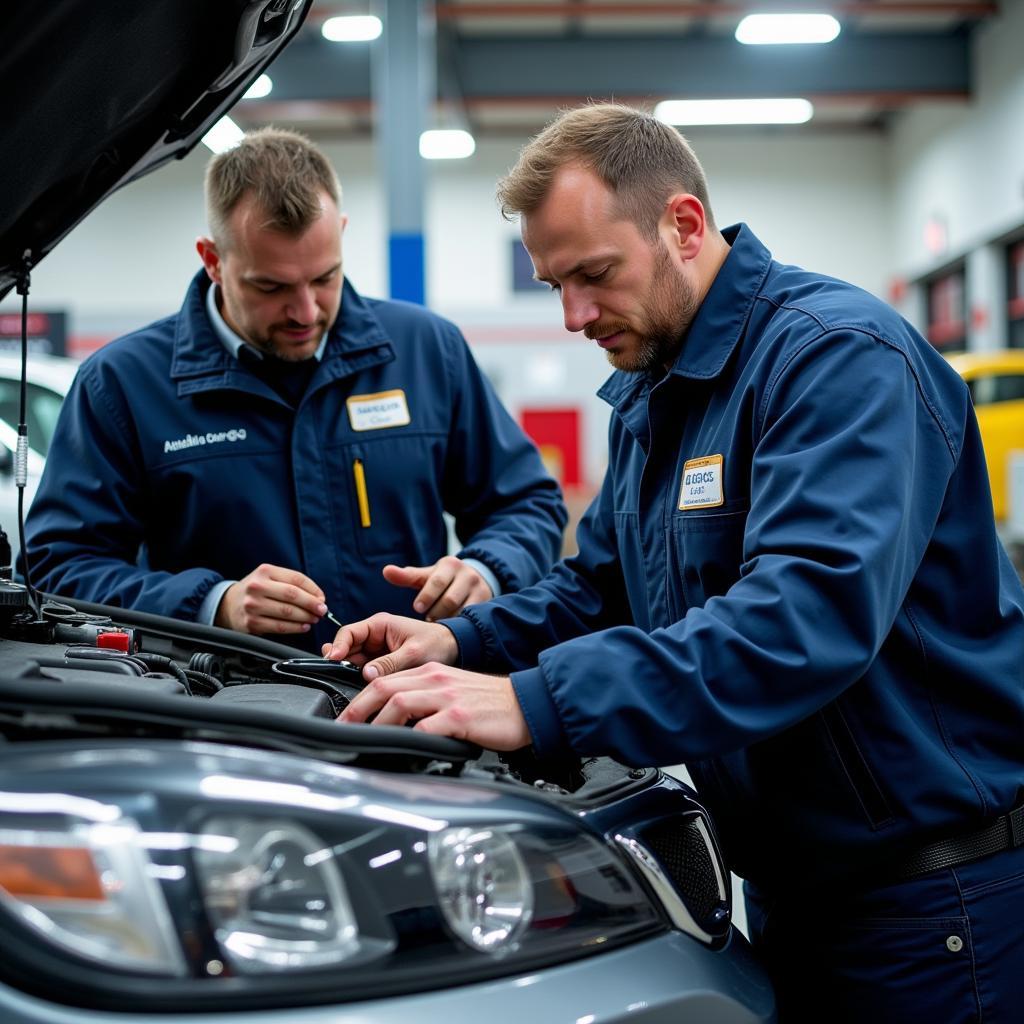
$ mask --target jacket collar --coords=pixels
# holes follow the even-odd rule
[[[192,280],[177,320],[170,377],[178,381],[181,394],[218,387],[249,387],[256,380],[225,348],[216,335],[205,308],[206,295],[211,283],[204,270],[200,270]],[[395,357],[394,349],[379,321],[363,298],[345,278],[339,314],[329,331],[316,381],[333,380],[371,366],[392,361]]]
[[[745,224],[737,224],[723,230],[722,234],[730,246],[730,251],[712,283],[683,341],[682,347],[670,371],[670,375],[701,380],[712,379],[720,374],[740,340],[754,301],[763,284],[771,262],[771,254]],[[598,396],[617,409],[634,399],[653,383],[648,373],[616,371],[598,392]]]

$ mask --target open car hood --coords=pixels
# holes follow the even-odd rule
[[[58,3],[16,0],[4,9],[4,51],[0,63],[0,93],[5,97],[0,168],[0,299],[15,285],[25,252],[34,266],[108,194],[173,158],[182,158],[235,102],[301,26],[313,0],[62,0]]]

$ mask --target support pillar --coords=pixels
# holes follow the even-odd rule
[[[388,239],[388,276],[390,297],[424,304],[426,296],[424,226],[424,166],[418,150],[420,134],[427,126],[435,92],[435,24],[432,6],[428,7],[426,0],[377,0],[377,9],[385,29],[375,44],[373,59],[373,83],[376,133],[378,142],[378,164],[382,169],[386,184]]]

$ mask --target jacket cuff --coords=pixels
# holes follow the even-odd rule
[[[492,594],[491,598],[501,596],[503,589],[495,574],[486,564],[475,558],[467,558],[460,560],[466,565],[474,569],[481,577],[491,590]]]
[[[454,634],[459,650],[459,661],[457,667],[462,668],[472,668],[482,666],[485,658],[485,649],[483,641],[477,628],[473,622],[463,616],[439,620],[440,624],[445,626]]]
[[[481,563],[489,569],[499,583],[501,593],[515,592],[522,588],[519,576],[507,562],[490,551],[478,546],[471,544],[457,553],[456,557],[462,561],[470,561],[476,563]]]
[[[540,757],[549,757],[572,750],[557,709],[549,691],[541,669],[534,668],[511,674],[511,682],[531,736],[535,754]]]
[[[196,618],[198,623],[212,626],[221,601],[225,593],[236,581],[228,580],[221,580],[208,591],[199,608]]]
[[[203,567],[185,570],[172,576],[174,586],[170,595],[171,600],[164,602],[164,607],[147,608],[140,605],[135,605],[141,610],[194,622],[202,622],[199,616],[209,594],[224,579],[221,575]]]

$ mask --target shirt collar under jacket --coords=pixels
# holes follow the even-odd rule
[[[694,319],[683,340],[682,348],[669,372],[674,375],[703,380],[712,379],[720,374],[740,339],[755,299],[765,280],[771,261],[771,253],[745,224],[736,224],[721,231],[730,250],[702,302]],[[614,407],[619,407],[639,389],[653,383],[648,373],[616,371],[597,394]]]
[[[206,311],[215,334],[231,355],[238,360],[242,346],[261,361],[264,357],[264,353],[236,333],[225,321],[221,312],[216,298],[219,286],[211,283],[206,296]],[[327,341],[327,332],[325,332],[312,358],[319,362],[322,357]]]
[[[194,276],[178,315],[174,320],[174,351],[171,370],[171,378],[180,381],[186,392],[220,386],[228,382],[230,376],[240,369],[238,361],[216,334],[207,306],[207,294],[213,285],[202,267]],[[395,358],[392,346],[370,303],[358,294],[345,277],[339,313],[326,335],[326,342],[320,365],[331,368],[327,378],[333,379]]]

